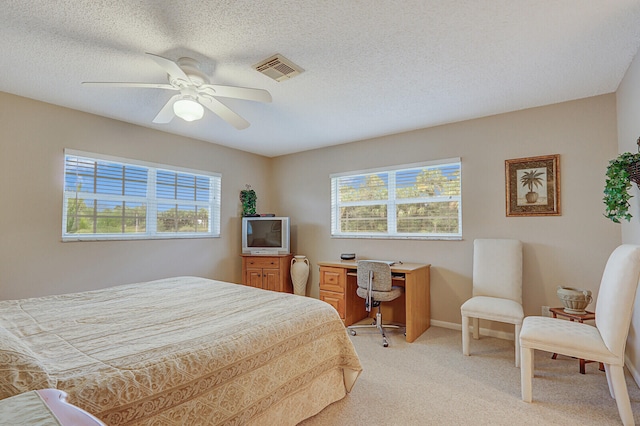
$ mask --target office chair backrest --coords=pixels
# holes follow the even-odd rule
[[[640,276],[640,245],[621,245],[613,251],[606,264],[598,293],[596,305],[596,325],[607,348],[613,353],[619,356],[622,361],[632,315],[637,287]]]
[[[473,266],[473,296],[486,296],[510,299],[522,304],[522,244],[519,240],[509,239],[476,239],[474,243]]]
[[[392,287],[392,281],[390,265],[384,262],[368,261],[362,260],[364,261],[358,261],[357,266],[357,283],[359,287],[367,289],[369,281],[369,273],[373,272],[373,283],[372,290],[377,291],[391,291]]]

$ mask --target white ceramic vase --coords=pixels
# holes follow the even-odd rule
[[[306,290],[307,282],[309,274],[309,262],[305,255],[295,255],[291,261],[291,265],[290,272],[292,280],[293,286],[294,294],[304,296],[306,295]]]

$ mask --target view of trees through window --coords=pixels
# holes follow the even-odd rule
[[[208,232],[209,216],[207,209],[187,206],[175,206],[167,209],[168,205],[160,205],[158,216],[158,232]]]
[[[401,236],[461,235],[460,210],[461,195],[460,162],[455,163],[336,177],[331,179],[334,189],[334,235],[393,236]]]
[[[112,202],[106,203],[93,199],[88,199],[77,198],[68,200],[67,215],[67,220],[66,233],[142,233],[146,232],[146,206],[139,203],[135,206],[129,205],[125,202],[117,204]]]
[[[90,199],[70,199],[67,208],[67,233],[96,233],[100,234],[121,233],[146,233],[146,205],[139,203],[131,203],[123,202],[119,204],[101,202]],[[209,212],[207,208],[174,205],[172,208],[167,205],[159,205],[157,216],[157,232],[209,232]]]

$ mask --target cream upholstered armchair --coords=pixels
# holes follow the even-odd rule
[[[598,293],[595,312],[595,327],[587,324],[546,317],[528,317],[524,320],[520,336],[521,356],[521,383],[522,399],[527,402],[532,402],[532,386],[534,349],[602,362],[605,366],[607,380],[611,396],[615,398],[620,416],[624,425],[634,425],[634,420],[623,370],[625,349],[638,282],[640,278],[640,245],[620,245],[610,256],[605,267]]]
[[[522,244],[519,240],[507,239],[475,239],[474,244],[473,273],[473,297],[465,302],[461,307],[462,323],[462,346],[464,355],[469,355],[469,318],[473,318],[473,339],[479,339],[479,319],[509,323],[515,325],[515,366],[519,366],[520,359],[518,338],[524,315],[522,305]]]

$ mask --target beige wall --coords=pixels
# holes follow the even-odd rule
[[[616,100],[613,94],[426,129],[276,158],[273,167],[276,203],[282,213],[292,216],[293,251],[307,255],[311,262],[310,295],[318,296],[318,260],[338,259],[341,252],[355,252],[361,258],[380,258],[432,264],[431,310],[433,320],[460,324],[459,307],[471,294],[472,243],[474,239],[484,237],[516,238],[524,241],[524,306],[526,315],[540,315],[542,305],[557,305],[556,288],[560,285],[573,285],[597,291],[603,267],[609,254],[620,242],[620,227],[605,219],[602,198],[604,174],[608,161],[617,151]],[[431,241],[331,239],[329,209],[329,174],[333,173],[458,156],[462,159],[463,241]],[[560,154],[562,215],[558,217],[528,217],[506,218],[504,160],[548,154]]]
[[[471,295],[472,240],[481,237],[518,238],[525,243],[524,287],[525,313],[538,315],[541,305],[558,305],[555,294],[557,285],[576,285],[596,291],[607,256],[621,240],[620,227],[603,218],[602,193],[604,173],[608,160],[617,154],[616,101],[614,94],[431,128],[270,159],[6,94],[0,94],[0,185],[4,207],[0,211],[0,298],[13,298],[82,290],[179,274],[198,275],[240,283],[239,238],[239,192],[247,182],[257,190],[259,210],[292,217],[292,250],[307,255],[312,263],[309,294],[318,296],[318,260],[337,259],[342,252],[355,252],[361,257],[432,263],[432,319],[445,323],[460,324],[459,305]],[[221,239],[60,243],[62,196],[62,155],[65,147],[222,173],[222,235]],[[329,237],[329,173],[460,156],[462,160],[463,210],[463,241],[418,241],[335,239]],[[562,217],[505,218],[504,159],[560,153]]]
[[[636,56],[617,91],[618,142],[618,152],[638,152],[636,141],[640,135],[640,57]],[[640,294],[636,298],[634,313],[627,343],[627,365],[632,372],[637,383],[640,383]],[[633,197],[630,201],[631,206],[629,210],[633,217],[629,223],[625,222],[620,226],[622,231],[622,243],[640,244],[640,192],[635,184],[630,191]]]
[[[258,206],[269,210],[270,186],[264,182],[270,174],[270,160],[263,157],[88,114],[7,94],[0,92],[0,193],[3,197],[0,212],[0,299],[18,298],[93,289],[112,285],[179,275],[195,275],[241,283],[240,262],[240,214],[239,191],[250,183],[259,195]],[[63,148],[74,149],[222,173],[222,189],[221,238],[141,241],[61,242],[63,163]]]

